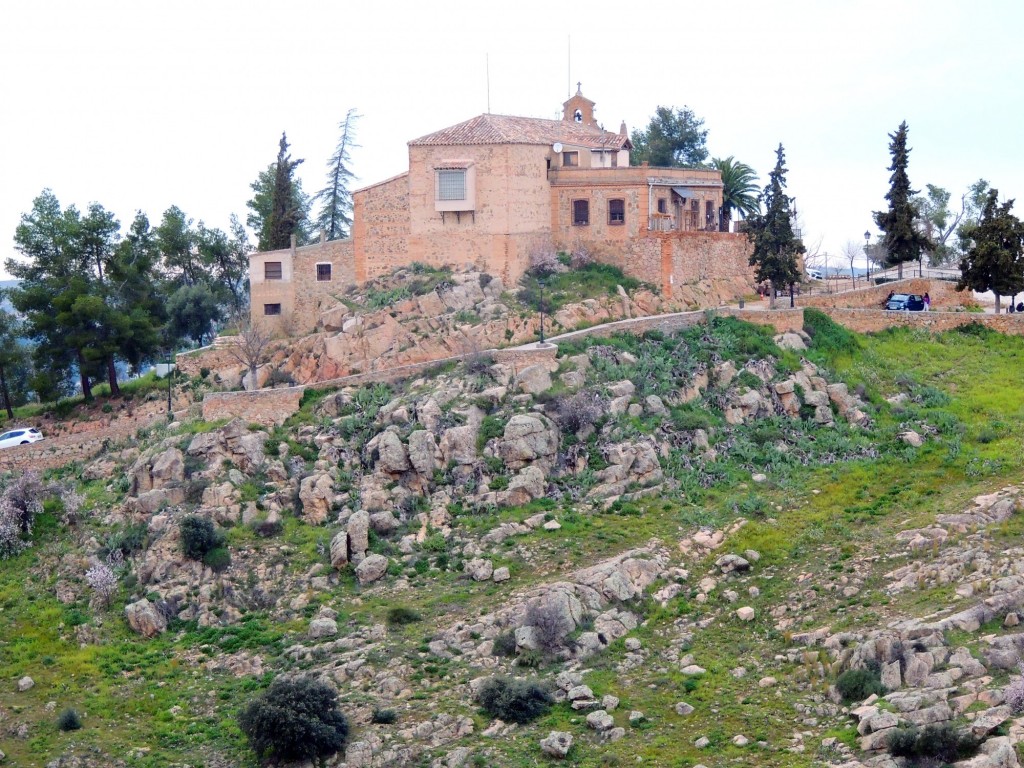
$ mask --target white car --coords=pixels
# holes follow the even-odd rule
[[[37,442],[44,439],[40,431],[34,428],[23,428],[6,432],[0,435],[0,449]]]
[[[807,269],[806,272],[807,277],[811,280],[823,280],[823,275],[821,271],[816,269]]]

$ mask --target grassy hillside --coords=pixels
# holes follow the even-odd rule
[[[680,334],[582,341],[560,349],[560,369],[534,393],[481,360],[412,382],[307,396],[300,413],[275,430],[245,429],[267,456],[260,464],[252,447],[198,451],[196,435],[219,436],[226,426],[199,422],[158,430],[111,449],[90,466],[70,466],[52,477],[84,495],[82,511],[69,520],[56,496],[46,503],[31,532],[31,547],[0,563],[0,667],[8,672],[0,693],[1,747],[10,765],[39,766],[72,754],[84,765],[257,765],[235,721],[241,706],[283,673],[321,673],[335,685],[353,733],[384,765],[551,765],[537,743],[553,729],[572,733],[576,741],[563,765],[814,766],[856,742],[855,722],[828,694],[840,667],[823,646],[807,645],[800,636],[822,628],[835,637],[970,604],[947,582],[894,593],[887,574],[908,562],[941,557],[941,546],[908,554],[896,534],[968,508],[974,497],[1022,482],[1024,391],[1018,386],[1024,342],[973,326],[938,335],[901,329],[862,338],[808,311],[809,351],[782,351],[763,330],[727,319]],[[658,564],[641,595],[601,600],[549,648],[532,649],[507,638],[529,609],[531,597],[557,583],[581,583],[583,571],[634,550],[636,562]],[[496,725],[474,700],[471,683],[500,671],[557,688],[559,675],[576,674],[597,699],[617,697],[609,714],[625,733],[602,739],[565,700],[526,726]],[[363,507],[394,514],[368,533],[368,552],[389,558],[381,579],[361,585],[349,565],[332,568],[332,540]],[[846,382],[865,418],[847,423],[833,401],[830,425],[798,382],[798,413],[781,414],[777,383],[800,378],[807,360],[828,383]],[[537,498],[509,493],[521,480],[510,421],[534,417],[557,441]],[[231,554],[231,565],[218,572],[180,556],[178,521],[192,512],[217,520]],[[145,640],[127,626],[123,608],[144,598],[167,609],[167,631]],[[90,591],[83,574],[115,550],[126,555],[109,607]],[[409,469],[418,430],[436,435],[441,456],[426,473]],[[139,478],[160,476],[155,458],[181,450],[181,481],[147,491]],[[992,557],[1017,545],[1021,528],[1019,511],[992,534]],[[56,718],[71,706],[81,715],[82,729],[60,732]],[[483,561],[510,572],[507,581],[470,577]],[[718,561],[726,553],[745,557],[750,570],[726,573]],[[617,457],[628,448],[639,455],[616,486]],[[626,630],[584,654],[586,644],[615,625]],[[312,619],[333,620],[336,632],[311,636]],[[397,723],[373,723],[375,709],[393,711]],[[733,424],[744,396],[757,412]],[[685,394],[703,375],[710,379],[697,397]],[[974,652],[979,632],[955,637]],[[324,476],[331,491],[318,497],[313,482]],[[435,764],[461,749],[466,762]],[[717,531],[725,542],[713,550],[703,546]],[[590,392],[597,412],[572,397]],[[27,674],[35,686],[19,693],[16,682]],[[657,473],[640,469],[641,458],[658,463]]]

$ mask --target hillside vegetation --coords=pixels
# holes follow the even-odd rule
[[[0,751],[16,766],[255,766],[259,762],[238,722],[243,709],[283,693],[285,680],[320,680],[322,708],[336,690],[346,744],[327,764],[355,766],[787,766],[883,764],[889,752],[921,767],[972,758],[974,766],[1013,766],[1024,693],[1016,700],[1024,594],[1021,425],[1024,390],[1009,384],[1020,377],[1024,340],[969,326],[937,336],[903,329],[857,337],[808,309],[806,334],[774,338],[767,330],[722,317],[675,335],[589,337],[561,346],[556,364],[515,371],[480,355],[398,384],[306,393],[300,412],[278,428],[193,421],[154,428],[82,465],[70,465],[44,478],[7,477],[0,503],[0,542],[10,543],[0,567]]]

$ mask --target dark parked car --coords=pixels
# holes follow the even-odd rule
[[[914,294],[894,294],[888,300],[885,305],[885,310],[904,311],[924,311],[924,302],[922,296]]]

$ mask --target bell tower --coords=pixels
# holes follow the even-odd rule
[[[595,102],[584,97],[581,92],[581,83],[578,82],[578,88],[576,94],[563,104],[563,121],[575,123],[581,125],[593,127],[597,126],[594,116],[594,112]]]

